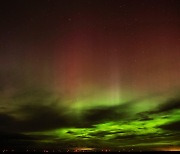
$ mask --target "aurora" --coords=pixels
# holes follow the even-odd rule
[[[150,150],[164,151],[168,150],[178,150],[180,146],[179,135],[180,117],[180,72],[179,17],[178,0],[162,0],[156,1],[152,0],[144,1],[120,0],[116,1],[108,0],[41,0],[37,1],[33,0],[24,0],[8,1],[1,3],[0,57],[0,147],[5,148],[50,148],[83,149],[87,150],[96,149],[113,149],[118,151],[123,149]]]

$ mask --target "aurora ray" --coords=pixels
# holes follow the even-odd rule
[[[179,30],[179,0],[162,0],[156,1],[152,0],[144,1],[120,0],[116,1],[108,0],[76,0],[72,1],[66,0],[41,0],[37,1],[33,0],[17,0],[11,2],[7,0],[2,2],[0,8],[1,12],[0,47],[0,147],[54,147],[84,149],[108,148],[117,149],[129,148],[154,150],[173,149],[179,149],[180,145],[179,139],[180,113],[180,64],[179,59],[180,55]]]

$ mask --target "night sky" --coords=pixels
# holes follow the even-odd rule
[[[0,5],[0,147],[28,147],[32,146],[67,147],[111,148],[113,149],[135,147],[135,148],[164,149],[174,147],[180,147],[180,65],[180,0],[175,0],[1,0]]]

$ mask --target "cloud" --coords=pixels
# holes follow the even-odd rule
[[[134,105],[141,103],[142,100],[151,99],[152,97],[156,97],[156,95],[153,95],[153,96],[138,98],[134,100],[127,102],[122,103],[124,104],[120,104],[112,106],[99,106],[89,109],[85,110],[82,115],[84,122],[85,120],[84,124],[91,125],[92,127],[92,125],[104,122],[113,121],[122,121],[127,122],[131,120],[147,121],[155,119],[154,118],[154,116],[150,116],[154,114],[162,113],[178,109],[180,106],[180,101],[177,97],[177,99],[171,99],[159,105],[154,109],[150,109],[146,111],[137,113],[134,114],[133,109]],[[144,105],[146,104],[141,104]]]
[[[141,112],[136,114],[138,120],[141,121],[147,121],[155,119],[151,117],[150,118],[149,112]],[[136,117],[135,116],[135,118],[136,118]]]
[[[0,127],[0,131],[9,131],[10,132],[17,131],[16,127],[14,126],[17,126],[18,121],[14,118],[13,117],[3,113],[1,113],[0,116],[0,124],[1,122]]]
[[[129,121],[130,116],[131,118],[131,113],[129,113],[129,110],[132,104],[136,102],[137,101],[131,101],[129,102],[125,102],[127,103],[111,106],[99,106],[89,109],[82,111],[83,120],[87,123],[92,126],[92,125],[105,122],[112,121]]]
[[[169,123],[165,125],[160,126],[160,128],[161,128],[165,130],[174,131],[180,132],[180,121],[174,121],[176,122]]]
[[[119,130],[121,131],[110,132],[112,131],[100,131],[89,133],[89,135],[99,137],[105,137],[107,135],[116,135],[125,133],[126,132]]]
[[[175,110],[179,110],[180,108],[180,99],[178,98],[174,99],[176,98],[172,99],[169,99],[169,100],[158,105],[155,109],[147,111],[137,113],[135,119],[139,120],[140,121],[145,121],[152,120],[156,117],[153,116],[157,114],[162,114],[164,115],[163,118],[169,118],[170,115],[167,115],[167,113]]]
[[[25,88],[17,91],[12,94],[14,95],[10,95],[8,99],[6,101],[9,103],[1,103],[0,109],[1,108],[1,112],[5,110],[6,108],[10,109],[12,109],[7,112],[0,113],[0,119],[1,123],[0,127],[0,131],[8,130],[10,132],[16,131],[17,132],[24,132],[43,131],[64,127],[69,127],[76,123],[77,119],[71,117],[71,114],[67,114],[67,108],[61,106],[61,100],[53,95],[51,92],[38,88],[33,87],[27,88],[28,87]],[[71,118],[73,119],[72,121]]]
[[[17,146],[21,146],[22,147],[31,145],[31,146],[35,145],[35,142],[36,138],[31,137],[33,136],[26,135],[19,133],[17,133],[13,132],[15,133],[9,132],[2,132],[1,130],[0,135],[0,143],[1,147]]]
[[[180,99],[173,99],[171,100],[170,100],[160,106],[158,111],[161,112],[165,112],[177,109],[180,109]]]
[[[13,112],[6,112],[0,113],[0,119],[1,123],[0,128],[0,141],[3,145],[10,143],[16,145],[16,142],[19,142],[19,144],[25,140],[24,144],[33,144],[38,141],[43,140],[47,140],[56,142],[56,136],[40,135],[24,135],[23,132],[30,132],[53,131],[54,129],[65,128],[85,128],[89,128],[95,130],[97,124],[101,124],[111,122],[119,122],[122,124],[127,124],[135,120],[136,122],[140,121],[145,122],[155,119],[156,114],[162,113],[163,114],[167,112],[175,110],[179,108],[179,99],[174,99],[170,100],[159,105],[156,109],[138,113],[138,114],[132,110],[134,106],[133,105],[137,103],[141,103],[141,100],[135,100],[121,104],[112,106],[98,106],[84,110],[78,115],[72,110],[66,106],[62,106],[61,100],[53,95],[52,93],[39,89],[27,89],[23,91],[19,91],[13,96],[11,100],[15,102],[16,107]],[[114,140],[118,141],[123,140],[140,139],[144,137],[150,137],[150,135],[143,136],[138,134],[130,130],[119,130],[121,129],[113,131],[109,130],[89,132],[88,134],[89,136],[77,134],[72,131],[66,132],[70,135],[75,136],[80,139],[85,139],[90,140],[103,138],[107,136],[115,137]],[[159,127],[165,130],[173,131],[177,131],[179,123],[173,123],[165,125]],[[61,143],[65,143],[66,139],[60,141]],[[74,142],[70,137],[69,142]],[[13,114],[17,115],[19,116],[13,116]],[[140,129],[145,129],[143,128],[137,128]]]
[[[4,132],[0,132],[0,136],[1,140],[33,140],[35,139],[31,137],[20,133],[14,133]]]
[[[11,116],[7,114],[3,113],[0,114],[0,119],[1,123],[0,130],[9,130],[10,132],[15,131],[21,132],[22,131],[28,132],[31,131],[42,131],[49,130],[61,127],[70,126],[69,120],[70,121],[69,117],[67,117],[63,111],[59,109],[57,110],[50,106],[38,105],[25,105],[18,108],[20,109],[17,111],[16,112],[21,115],[21,119]]]
[[[56,110],[54,109],[50,106],[46,106],[40,105],[30,106],[26,105],[21,108],[21,110],[24,110],[28,116],[27,117],[27,118],[20,123],[22,127],[23,130],[24,128],[24,131],[38,131],[49,130],[61,127],[67,126],[69,123],[68,124],[69,119],[64,115],[62,110]]]
[[[178,98],[174,99],[170,99],[162,104],[160,104],[158,108],[155,110],[149,112],[155,114],[153,113],[157,114],[155,113],[160,113],[167,112],[175,110],[180,109],[180,99]]]
[[[133,134],[131,135],[119,136],[120,135],[115,136],[114,140],[115,139],[117,140],[130,139],[135,139],[141,135],[137,135]]]
[[[86,110],[83,116],[84,120],[89,122],[91,124],[102,123],[100,122],[115,120],[119,120],[123,118],[124,118],[125,115],[123,111],[122,113],[117,111],[116,107],[97,107],[99,108],[95,108],[87,110]]]

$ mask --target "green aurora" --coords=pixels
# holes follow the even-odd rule
[[[5,0],[0,3],[0,17],[1,21],[0,36],[0,149],[5,148],[60,148],[82,148],[114,149],[118,150],[127,149],[147,150],[180,147],[180,53],[179,8],[180,0],[174,0],[77,0],[19,0],[13,1]]]
[[[3,132],[7,131],[11,134],[16,133],[23,135],[17,139],[12,139],[10,138],[8,142],[17,146],[14,141],[22,142],[27,146],[42,147],[50,145],[54,147],[64,147],[68,148],[77,147],[106,148],[118,149],[127,148],[149,148],[173,146],[179,146],[179,121],[180,117],[179,98],[175,95],[159,94],[132,100],[114,105],[102,104],[98,104],[91,106],[84,105],[87,103],[74,103],[74,105],[68,106],[61,103],[61,99],[51,93],[40,90],[29,89],[25,92],[20,92],[20,94],[13,97],[3,98],[1,95],[1,100],[5,100],[1,104],[1,118],[7,124],[0,127]],[[90,98],[89,103],[93,100]],[[35,102],[43,102],[38,104]]]

